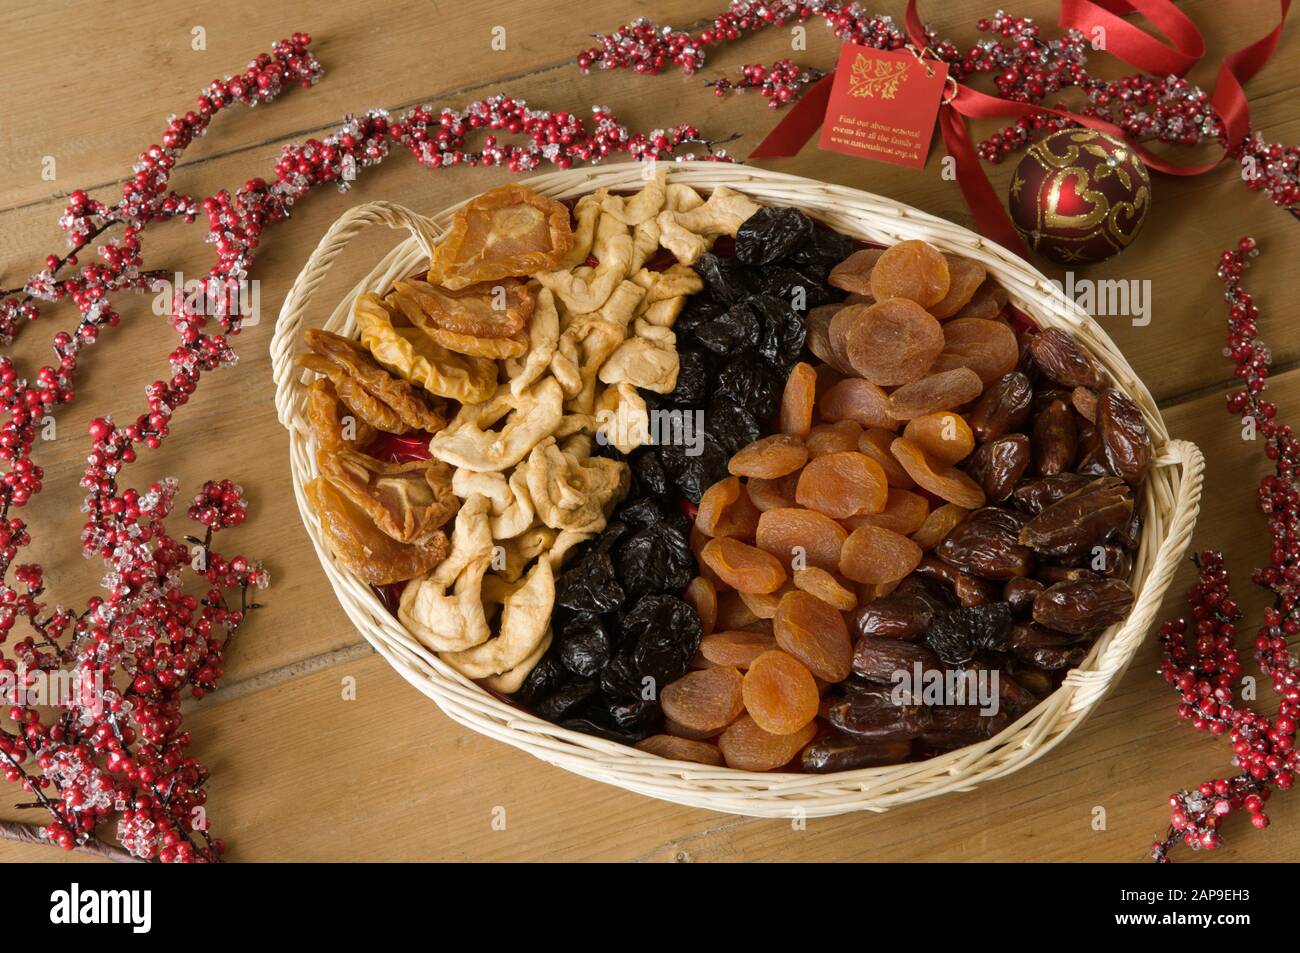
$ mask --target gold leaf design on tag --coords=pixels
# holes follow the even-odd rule
[[[849,95],[856,97],[894,99],[900,85],[907,77],[910,64],[906,62],[894,62],[881,59],[869,60],[859,53],[852,64],[849,85]]]

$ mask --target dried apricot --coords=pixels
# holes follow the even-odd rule
[[[665,716],[690,729],[701,731],[708,731],[721,728],[738,718],[745,708],[742,693],[742,676],[735,667],[718,666],[689,673],[664,687],[660,694],[660,702]]]
[[[873,585],[895,582],[908,575],[920,562],[923,554],[921,548],[909,538],[879,526],[864,525],[859,527],[849,534],[842,548],[839,566],[841,574],[854,581]]]
[[[743,677],[742,687],[745,710],[759,728],[774,735],[789,735],[810,724],[816,716],[820,697],[812,675],[804,664],[785,651],[773,650],[764,653],[754,660]]]
[[[719,631],[726,631],[746,629],[760,622],[741,598],[739,593],[729,589],[729,591],[719,591],[717,617],[714,628]]]
[[[938,250],[924,241],[908,239],[885,250],[875,263],[870,273],[870,292],[878,302],[894,298],[908,299],[923,307],[930,307],[944,300],[950,288],[950,273],[948,261]]]
[[[787,585],[771,593],[740,593],[742,600],[754,615],[761,620],[769,620],[773,618],[780,600],[784,593],[790,591],[791,587]]]
[[[811,428],[816,402],[816,373],[813,367],[805,362],[798,362],[791,370],[785,384],[780,407],[780,428],[783,433],[806,438]]]
[[[679,724],[670,719],[664,718],[664,732],[672,737],[696,741],[702,741],[716,738],[721,734],[721,730],[716,729],[708,732],[696,731]]]
[[[977,398],[983,390],[983,384],[976,372],[964,367],[930,374],[913,382],[899,387],[888,396],[887,412],[896,419],[909,419],[938,411],[952,409]]]
[[[952,503],[945,503],[930,512],[919,529],[911,535],[911,539],[925,550],[930,550],[940,542],[958,525],[967,518],[972,510],[958,506]]]
[[[714,584],[718,591],[731,588],[721,580],[701,559],[701,555],[704,545],[709,541],[710,537],[703,533],[699,526],[693,523],[690,530],[689,541],[691,549],[699,568],[699,574]]]
[[[890,447],[897,434],[883,428],[868,428],[862,435],[858,442],[858,450],[880,464],[890,486],[908,489],[914,488],[915,483],[890,451]]]
[[[816,723],[812,721],[793,733],[782,735],[773,734],[762,729],[752,717],[744,714],[718,737],[718,746],[728,767],[750,771],[771,771],[788,764],[816,736]]]
[[[851,377],[839,381],[825,391],[819,399],[818,408],[820,418],[827,422],[837,422],[843,420],[851,420],[864,427],[882,427],[888,429],[896,429],[899,423],[887,411],[888,397],[878,385],[857,377]]]
[[[819,423],[812,427],[805,441],[811,459],[830,453],[855,450],[864,431],[859,424],[851,420],[843,420],[832,423]]]
[[[792,507],[796,506],[795,493],[799,474],[795,473],[788,476],[773,480],[755,478],[747,481],[746,487],[750,500],[760,512],[781,507]]]
[[[722,766],[724,762],[720,750],[714,745],[701,741],[691,740],[666,734],[651,735],[635,744],[636,749],[670,760],[694,762],[711,766]]]
[[[716,587],[711,581],[703,577],[696,577],[689,583],[684,592],[683,597],[695,610],[700,619],[703,634],[707,635],[713,632],[716,624],[718,604]]]
[[[778,433],[755,441],[739,449],[729,461],[728,468],[732,475],[765,479],[776,479],[799,470],[807,460],[808,453],[802,439],[790,433]]]
[[[838,566],[841,548],[848,534],[840,525],[827,515],[813,510],[785,507],[768,510],[761,514],[756,534],[756,543],[759,548],[772,555],[784,565],[799,568],[818,566],[825,569],[834,569]]]
[[[848,292],[862,294],[871,294],[870,275],[875,265],[885,252],[884,248],[866,248],[855,251],[831,270],[826,282],[831,286]]]
[[[985,280],[987,272],[983,265],[973,260],[952,255],[944,254],[949,270],[949,288],[944,298],[927,309],[937,318],[944,319],[951,317],[964,308],[972,298]]]
[[[717,665],[733,667],[744,670],[760,655],[777,647],[774,636],[768,633],[743,630],[732,630],[712,633],[701,640],[700,651],[707,659]]]
[[[890,486],[885,506],[879,513],[858,515],[843,520],[844,524],[851,530],[864,525],[880,526],[898,533],[909,536],[921,528],[929,513],[930,507],[925,497],[907,490]]]
[[[961,318],[991,319],[999,316],[1010,300],[1005,289],[1000,286],[994,278],[987,278],[980,286],[970,300],[954,317]]]
[[[726,583],[739,592],[762,593],[774,592],[786,582],[787,574],[783,565],[771,554],[748,544],[732,538],[723,537],[710,540],[701,550],[701,561],[712,569]]]
[[[841,359],[835,352],[830,339],[830,327],[834,316],[845,306],[841,302],[813,307],[807,314],[805,319],[806,331],[806,345],[811,352],[823,362],[845,373],[851,370],[847,364],[841,364]]]
[[[951,466],[968,456],[974,450],[974,436],[967,422],[961,415],[950,412],[935,412],[910,419],[902,435],[919,446],[929,458],[942,465]]]
[[[891,443],[891,452],[915,482],[924,489],[946,501],[968,509],[975,509],[984,505],[985,497],[982,488],[967,475],[953,468],[940,465],[929,459],[921,447],[904,437],[898,437]]]
[[[792,578],[795,587],[814,596],[841,611],[853,611],[857,605],[857,595],[835,574],[818,566],[793,571]]]
[[[865,379],[878,385],[895,385],[908,383],[922,377],[944,349],[944,332],[939,322],[920,305],[906,298],[891,298],[859,310],[857,306],[843,310],[832,322],[832,329],[849,312],[856,313],[844,333],[845,355],[850,366]]]
[[[753,540],[760,512],[750,499],[746,486],[742,485],[739,479],[733,476],[718,481],[702,494],[698,505],[695,526],[701,532],[710,537],[730,536],[745,540]]]
[[[810,461],[802,470],[796,490],[796,499],[800,505],[836,518],[879,512],[885,505],[887,494],[887,481],[880,465],[868,456],[853,450],[827,454]]]
[[[773,620],[775,638],[779,647],[799,661],[816,677],[832,683],[841,682],[851,672],[852,650],[848,627],[840,610],[811,594],[795,589],[782,597]]]
[[[942,324],[945,344],[929,370],[933,373],[964,367],[976,372],[984,384],[988,384],[1015,369],[1019,361],[1019,347],[1015,333],[1008,325],[1000,321],[971,318],[958,318]]]

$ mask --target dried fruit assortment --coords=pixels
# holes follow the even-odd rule
[[[360,342],[313,330],[302,365],[319,374],[306,395],[323,475],[307,489],[338,560],[373,585],[403,582],[397,613],[410,632],[455,669],[552,722],[670,759],[750,770],[837,771],[914,760],[992,737],[1052,690],[1104,628],[1126,617],[1134,597],[1126,581],[1142,529],[1138,499],[1153,451],[1141,412],[1071,335],[1007,315],[1007,296],[979,263],[915,241],[868,249],[789,208],[763,207],[724,187],[703,196],[658,174],[635,196],[598,191],[567,207],[514,184],[474,198],[459,213],[427,272],[356,302]],[[996,710],[961,699],[897,698],[899,672],[959,682],[996,673]],[[386,456],[395,435],[427,445],[427,455]]]

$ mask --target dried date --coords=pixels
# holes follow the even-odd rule
[[[1102,578],[1072,580],[1055,583],[1038,596],[1034,603],[1033,618],[1036,623],[1067,633],[1080,636],[1093,635],[1122,620],[1127,616],[1134,600],[1134,593],[1123,580]]]
[[[1133,511],[1133,491],[1121,480],[1114,477],[1103,477],[1091,481],[1081,488],[1046,507],[1024,524],[1019,533],[1019,542],[1041,555],[1069,559],[1080,559],[1090,555],[1094,547],[1101,545],[1109,535],[1127,525]]]
[[[1016,576],[1028,575],[1032,564],[1032,554],[1028,546],[1020,541],[1022,517],[1014,511],[992,507],[984,507],[972,513],[967,519],[952,530],[945,539],[936,546],[935,552],[942,560],[966,572],[985,579],[1001,581]]]

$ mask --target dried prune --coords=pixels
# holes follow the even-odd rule
[[[847,626],[839,610],[818,598],[803,591],[796,590],[787,593],[782,597],[773,618],[774,634],[779,647],[802,663],[816,677],[828,682],[840,682],[850,673],[852,649]]]
[[[818,711],[819,694],[812,675],[804,664],[785,652],[774,650],[763,653],[751,663],[743,678],[744,709],[761,729],[774,735],[787,735],[798,731],[813,721]]]
[[[1088,650],[1079,644],[1079,636],[1051,630],[1035,623],[1017,623],[1012,628],[1009,640],[1008,651],[1015,657],[1049,671],[1078,666],[1086,656]]]
[[[949,410],[973,400],[981,394],[983,385],[978,375],[967,367],[959,367],[931,374],[899,387],[889,395],[886,407],[889,416],[899,420],[907,420],[940,411]]]
[[[1132,490],[1117,477],[1103,477],[1086,483],[1083,487],[1047,506],[1025,523],[1019,534],[1020,542],[1043,555],[1060,558],[1082,558],[1107,539],[1110,534],[1127,525],[1133,511]]]
[[[865,741],[844,733],[836,733],[816,740],[805,748],[801,757],[801,763],[804,770],[811,773],[831,773],[885,765],[897,764],[905,761],[911,756],[912,741]]]
[[[768,552],[732,538],[716,538],[706,543],[701,552],[701,561],[728,585],[740,592],[759,593],[770,593],[780,588],[787,581],[787,573],[781,562]]]
[[[551,694],[573,676],[555,654],[548,652],[531,671],[518,691],[512,696],[520,703],[531,706],[541,699]]]
[[[1032,564],[1032,551],[1019,540],[1023,517],[1010,510],[993,507],[977,509],[963,522],[954,528],[935,548],[935,552],[943,561],[964,571],[985,579],[1002,581],[1015,576],[1027,575]]]
[[[574,679],[562,685],[546,697],[534,705],[535,712],[541,717],[550,721],[557,721],[595,695],[597,691],[597,682],[592,679]]]
[[[853,450],[822,455],[811,461],[803,468],[796,489],[796,499],[800,505],[835,518],[843,518],[865,513],[876,513],[882,511],[887,498],[887,483],[882,467],[872,459]]]
[[[854,647],[852,670],[869,681],[887,685],[894,685],[896,672],[913,673],[915,666],[920,664],[922,671],[942,669],[937,655],[926,646],[891,638],[860,637]]]
[[[1015,369],[1019,359],[1019,348],[1014,331],[1004,323],[973,318],[959,318],[943,324],[945,345],[930,368],[930,373],[937,373],[957,368],[966,368],[977,374],[983,384],[990,384]]]
[[[936,496],[966,509],[974,509],[984,505],[985,497],[981,487],[961,471],[939,465],[928,458],[921,447],[904,437],[898,437],[891,444],[891,452],[915,483]]]
[[[704,281],[709,292],[720,302],[729,303],[746,299],[758,291],[758,278],[743,262],[733,257],[724,257],[711,253],[702,254],[693,267]]]
[[[791,370],[782,395],[780,409],[780,429],[784,433],[806,438],[811,430],[816,402],[815,397],[816,375],[812,366],[804,362],[799,362]]]
[[[1108,468],[1131,485],[1140,483],[1145,476],[1150,464],[1152,453],[1152,444],[1142,413],[1134,401],[1121,391],[1108,389],[1101,393],[1097,406],[1097,427]]]
[[[813,596],[841,611],[851,611],[857,607],[857,595],[847,587],[843,581],[830,571],[815,566],[797,570],[792,573],[792,582],[796,588]]]
[[[1049,587],[1034,600],[1033,618],[1036,623],[1065,633],[1084,636],[1095,634],[1126,617],[1134,600],[1134,593],[1123,580],[1103,579],[1082,579],[1059,582]]]
[[[1029,419],[1033,398],[1033,389],[1029,378],[1021,372],[1014,371],[993,382],[984,392],[971,411],[968,420],[976,439],[982,442],[1020,430]]]
[[[664,471],[684,497],[693,503],[698,503],[706,489],[727,474],[727,465],[731,452],[727,447],[721,445],[706,432],[699,442],[699,454],[693,454],[684,440],[670,439],[668,443],[657,448],[659,460]]]
[[[1035,470],[1044,477],[1070,470],[1075,462],[1078,448],[1078,434],[1073,411],[1067,403],[1060,399],[1052,399],[1035,416],[1033,422],[1033,454]]]
[[[739,449],[728,462],[729,471],[735,476],[768,479],[777,479],[799,470],[808,461],[808,451],[801,437],[788,433],[778,433],[758,440]]]
[[[723,762],[722,754],[716,746],[705,742],[677,737],[667,734],[661,734],[648,737],[636,743],[635,748],[669,760],[693,762],[713,766],[721,766]]]
[[[767,365],[746,356],[729,361],[717,372],[716,393],[729,398],[757,421],[767,421],[772,417],[779,405],[782,383],[776,372]]]
[[[665,497],[672,491],[671,483],[657,454],[647,447],[630,457],[632,476],[632,487],[629,493],[629,498],[634,498],[643,494],[650,494],[660,498]]]
[[[609,525],[597,542],[557,578],[555,604],[559,606],[577,611],[601,613],[616,609],[624,602],[626,595],[617,577],[611,551],[626,532],[624,524],[615,522]]]
[[[680,519],[664,519],[642,527],[618,545],[615,565],[624,590],[630,598],[651,592],[675,591],[684,588],[696,574],[695,560],[690,547],[687,528]]]
[[[760,512],[752,502],[747,489],[735,476],[718,481],[700,497],[694,526],[701,532],[711,537],[731,536],[744,540],[753,540]]]
[[[896,582],[912,571],[921,560],[922,552],[919,546],[909,538],[881,527],[867,525],[856,528],[844,542],[839,561],[839,571],[846,578],[866,584],[882,584]]]
[[[888,397],[879,386],[861,378],[851,377],[837,382],[824,391],[818,399],[818,411],[822,420],[828,422],[850,420],[864,427],[878,427],[892,430],[896,428],[899,422],[887,412]]]
[[[870,278],[871,293],[879,301],[895,298],[907,299],[927,308],[942,301],[949,291],[950,279],[948,260],[930,244],[918,240],[907,240],[896,244],[885,250],[873,267]]]
[[[934,316],[942,320],[953,316],[963,309],[974,296],[984,282],[987,274],[986,268],[982,264],[971,259],[945,254],[949,272],[949,289],[944,298],[928,308]]]
[[[674,389],[662,397],[664,403],[676,407],[698,407],[707,400],[711,388],[712,360],[698,351],[678,349],[679,368]]]
[[[555,632],[554,644],[556,655],[568,670],[581,677],[590,678],[596,677],[608,662],[611,648],[609,636],[599,617],[588,613],[577,613],[561,626],[552,625]]]
[[[808,239],[802,244],[796,246],[787,253],[787,259],[796,264],[809,264],[828,269],[851,253],[854,243],[852,238],[829,228],[818,226],[814,222],[814,228]]]
[[[848,533],[831,518],[819,512],[795,507],[780,507],[764,511],[760,516],[756,533],[756,544],[762,550],[773,555],[782,565],[797,568],[816,566],[829,570],[838,570],[841,551]]]
[[[930,459],[943,466],[951,466],[968,456],[974,448],[974,436],[965,419],[959,414],[949,411],[942,411],[916,416],[909,420],[902,435],[920,447]]]
[[[1094,389],[1104,387],[1106,382],[1105,373],[1093,358],[1068,333],[1056,328],[1047,328],[1030,337],[1028,345],[1029,353],[1034,363],[1047,378],[1067,388],[1082,386]]]
[[[926,634],[926,641],[945,665],[957,667],[967,665],[979,651],[1001,651],[1007,648],[1009,633],[1013,622],[1010,604],[1003,602],[993,602],[989,604],[956,609],[935,619]]]
[[[660,689],[685,674],[701,640],[702,632],[699,616],[689,604],[671,594],[644,595],[623,617],[620,628],[622,641],[632,646],[632,660],[641,678],[650,677]]]
[[[1031,462],[1031,444],[1029,438],[1021,434],[1010,434],[987,441],[981,445],[972,458],[968,469],[972,477],[980,482],[987,499],[997,502],[1008,500]]]
[[[745,630],[728,630],[714,633],[703,638],[700,647],[700,651],[706,659],[716,665],[729,666],[744,670],[748,668],[759,655],[777,648],[775,637],[771,634]]]
[[[742,676],[735,667],[718,666],[689,673],[664,688],[660,695],[660,703],[666,717],[690,729],[698,731],[710,731],[723,728],[739,717],[744,709],[742,694]]]
[[[788,207],[765,207],[758,210],[741,224],[735,235],[735,257],[741,262],[750,266],[767,265],[784,257],[811,239],[813,230],[812,220],[800,210]]]
[[[867,380],[879,385],[900,385],[919,379],[935,361],[944,347],[943,331],[938,321],[920,305],[906,298],[891,298],[866,307],[852,306],[845,308],[831,321],[831,340],[835,342],[837,324],[844,323],[844,352],[850,366]]]
[[[816,733],[816,725],[812,720],[795,732],[783,735],[775,734],[763,730],[750,715],[743,715],[719,736],[718,745],[728,767],[751,771],[769,771],[783,766],[795,758],[803,747],[811,741]]]

